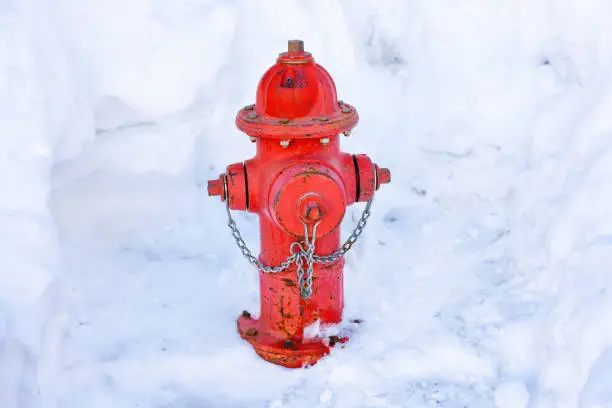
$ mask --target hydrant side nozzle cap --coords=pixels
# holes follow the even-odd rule
[[[381,184],[386,184],[390,183],[391,179],[391,174],[389,169],[387,168],[381,168],[377,165],[375,165],[376,173],[376,190],[378,190]]]
[[[221,187],[219,181],[220,180],[209,180],[208,182],[207,191],[209,196],[216,196],[221,195]]]
[[[387,168],[379,168],[378,173],[378,177],[380,184],[385,184],[390,183],[391,179],[391,174],[389,169]]]
[[[209,196],[221,196],[221,199],[224,200],[224,196],[225,190],[223,179],[223,175],[222,175],[218,178],[220,179],[210,180],[208,181],[207,190]]]

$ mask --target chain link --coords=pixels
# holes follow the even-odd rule
[[[312,234],[309,234],[308,225],[304,223],[304,236],[305,238],[303,243],[297,242],[292,243],[290,247],[290,252],[298,257],[295,260],[297,270],[298,282],[301,297],[305,299],[309,299],[312,293],[313,259],[315,247],[316,231],[319,221],[313,225]],[[303,266],[305,260],[308,269],[305,271]],[[295,252],[295,248],[298,248],[298,252]],[[306,249],[302,246],[306,244]]]
[[[309,234],[308,225],[304,223],[304,242],[295,242],[290,245],[290,255],[282,263],[277,266],[268,266],[259,261],[252,253],[248,247],[231,215],[228,190],[227,178],[224,174],[224,200],[226,204],[226,209],[228,217],[228,225],[239,249],[250,264],[265,273],[278,273],[286,270],[290,266],[295,263],[296,265],[299,288],[301,297],[305,299],[309,299],[312,292],[312,283],[313,267],[314,263],[323,264],[331,264],[337,261],[349,251],[362,233],[371,214],[370,210],[373,201],[373,197],[368,201],[364,210],[356,227],[343,245],[336,251],[328,255],[314,255],[316,235],[316,230],[319,223],[315,223],[312,229],[312,234]],[[304,262],[306,263],[308,269],[304,270]]]
[[[356,242],[359,237],[362,233],[367,223],[367,220],[371,214],[370,209],[372,204],[373,198],[368,201],[364,210],[355,228],[345,243],[338,250],[331,254],[322,256],[318,255],[313,255],[313,259],[316,263],[323,264],[330,264],[335,262],[347,253]]]

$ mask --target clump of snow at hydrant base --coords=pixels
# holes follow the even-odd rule
[[[321,338],[325,342],[329,342],[329,336],[339,336],[341,333],[341,327],[338,325],[321,325],[321,320],[317,320],[312,324],[304,328],[304,339],[310,339]]]

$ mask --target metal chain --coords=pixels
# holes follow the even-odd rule
[[[309,299],[312,292],[313,263],[313,259],[315,247],[316,231],[319,221],[313,225],[312,234],[309,235],[308,227],[307,223],[303,223],[304,227],[304,243],[296,242],[292,243],[290,247],[290,252],[298,256],[295,261],[297,270],[298,282],[301,297],[305,299]],[[303,266],[304,260],[307,265],[307,271],[304,270]],[[298,248],[298,252],[295,252],[294,248]],[[305,251],[303,245],[307,246]]]
[[[313,267],[313,263],[326,264],[330,264],[335,262],[347,253],[355,243],[362,233],[371,214],[370,210],[373,201],[373,197],[368,201],[357,225],[347,240],[338,250],[331,254],[322,256],[314,254],[316,235],[316,230],[319,223],[314,224],[312,234],[309,234],[308,225],[304,223],[304,242],[293,242],[290,247],[290,255],[279,266],[268,266],[259,261],[252,253],[248,247],[231,215],[228,190],[227,178],[224,174],[223,178],[224,184],[224,200],[226,204],[226,209],[228,217],[228,225],[237,244],[243,255],[249,263],[265,273],[278,273],[284,271],[292,264],[296,264],[300,294],[302,298],[306,299],[310,298],[311,294]],[[305,272],[303,265],[305,261],[307,265],[307,269]]]
[[[367,203],[365,208],[355,228],[345,243],[338,250],[331,254],[322,256],[318,255],[313,255],[313,259],[316,263],[323,264],[330,264],[335,262],[347,253],[356,242],[358,238],[362,233],[367,223],[367,220],[371,214],[370,209],[373,201],[372,197]]]
[[[274,267],[268,266],[260,262],[252,253],[248,247],[231,215],[229,203],[227,177],[223,175],[224,183],[224,198],[226,205],[226,209],[228,217],[228,225],[237,244],[243,255],[247,260],[251,264],[260,270],[266,273],[277,273],[286,270],[291,264],[295,262],[298,256],[292,253],[286,260],[279,265]]]

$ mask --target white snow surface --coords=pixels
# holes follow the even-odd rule
[[[0,0],[0,408],[400,407],[612,408],[612,24],[612,3],[604,0],[509,1],[323,0],[220,1],[216,0]],[[366,232],[348,256],[345,271],[346,317],[365,320],[348,344],[309,369],[289,370],[266,363],[235,332],[235,318],[244,309],[258,312],[257,272],[242,258],[226,226],[223,204],[197,187],[222,172],[226,165],[252,157],[255,146],[233,126],[237,110],[254,100],[258,79],[292,38],[299,38],[335,79],[340,98],[357,106],[361,120],[351,137],[341,140],[344,151],[366,154],[392,171],[392,183],[378,191]],[[258,252],[257,217],[236,212],[237,221],[253,251]],[[354,205],[343,223],[344,236],[355,226],[363,205]]]

